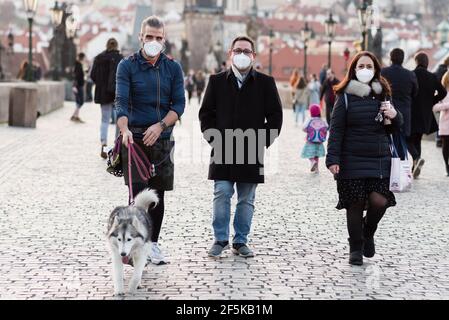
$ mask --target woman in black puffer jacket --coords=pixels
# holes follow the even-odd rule
[[[361,52],[354,57],[344,80],[334,88],[338,97],[331,118],[326,165],[335,176],[339,198],[337,209],[346,209],[350,249],[350,264],[363,265],[363,255],[370,258],[375,254],[374,241],[373,237],[379,223],[387,208],[396,204],[394,195],[389,189],[389,183],[391,160],[391,153],[389,145],[389,133],[398,130],[403,120],[402,115],[393,107],[389,108],[381,106],[381,102],[391,98],[391,90],[389,84],[380,74],[381,67],[375,56],[368,52]],[[364,218],[364,210],[368,210]]]

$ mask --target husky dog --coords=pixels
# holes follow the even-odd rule
[[[146,189],[138,194],[135,199],[134,205],[116,207],[112,212],[109,218],[107,236],[112,258],[112,267],[115,295],[124,295],[123,264],[131,264],[134,268],[134,272],[129,284],[128,292],[133,294],[140,285],[141,278],[143,270],[147,262],[147,257],[150,250],[150,240],[152,229],[152,223],[147,213],[149,207],[154,208],[157,204],[159,200],[154,190]]]

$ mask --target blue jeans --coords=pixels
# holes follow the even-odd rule
[[[101,142],[103,145],[107,145],[107,142],[109,123],[113,109],[114,105],[115,104],[112,103],[108,104],[102,104],[101,107],[101,112],[102,116],[101,119],[100,134],[100,138]],[[118,128],[116,125],[116,130],[115,137],[119,136],[118,135]]]
[[[234,227],[235,235],[233,239],[233,243],[247,243],[247,237],[250,231],[254,209],[255,191],[258,184],[248,183],[242,183],[220,180],[216,180],[214,184],[213,217],[213,222],[214,236],[217,241],[229,241],[229,229],[231,210],[231,199],[234,193],[234,184],[236,184],[237,194],[238,196],[233,225]]]
[[[295,123],[298,124],[299,117],[301,116],[301,123],[304,122],[305,118],[306,105],[305,104],[301,104],[297,103],[295,106]]]

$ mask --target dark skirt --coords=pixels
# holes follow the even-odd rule
[[[156,175],[146,182],[139,175],[133,164],[131,168],[132,174],[132,184],[147,184],[149,188],[164,191],[169,191],[173,190],[174,178],[174,165],[173,161],[174,147],[174,141],[169,139],[160,139],[152,146],[145,146],[142,140],[135,137],[134,141],[145,153],[151,163],[155,165],[155,169]],[[127,148],[122,148],[121,152],[125,184],[129,185],[128,168],[128,152]]]
[[[396,202],[394,194],[389,189],[389,178],[380,179],[380,178],[364,178],[360,179],[337,179],[337,189],[339,196],[339,201],[336,207],[338,210],[350,207],[354,202],[365,201],[367,209],[368,203],[368,197],[370,193],[375,192],[384,196],[387,200],[387,207],[395,206]]]

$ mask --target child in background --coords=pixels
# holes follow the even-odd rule
[[[328,125],[325,120],[321,119],[321,112],[319,104],[312,104],[309,108],[311,118],[307,120],[304,124],[303,129],[307,134],[306,139],[306,143],[303,147],[301,157],[304,158],[309,159],[311,163],[311,172],[318,173],[319,171],[319,158],[325,156],[325,150],[323,144],[326,140],[328,128]]]

